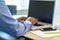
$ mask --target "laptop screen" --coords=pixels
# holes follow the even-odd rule
[[[45,0],[30,0],[29,6],[28,17],[34,17],[38,19],[38,21],[48,23],[52,24],[53,13],[54,9],[54,5],[55,1],[53,0],[47,0],[49,1]]]

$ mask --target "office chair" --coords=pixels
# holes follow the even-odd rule
[[[8,34],[4,32],[0,31],[0,40],[17,40],[15,38]]]
[[[16,5],[7,5],[12,15],[16,15],[17,11],[16,9]]]

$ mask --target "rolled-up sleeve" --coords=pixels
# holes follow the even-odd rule
[[[30,28],[31,22],[29,21],[24,21],[18,22],[15,18],[14,20],[7,6],[6,5],[4,0],[0,0],[0,26],[3,26],[7,28],[8,29],[9,28],[14,30],[14,32],[15,30],[17,35],[15,36],[21,36],[26,32],[30,30]],[[4,23],[5,25],[6,26],[3,25]]]

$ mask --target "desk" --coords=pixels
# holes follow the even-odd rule
[[[31,38],[35,40],[60,40],[60,36],[52,37],[47,38],[43,38],[34,34],[30,33],[32,32],[28,32],[23,36]],[[21,16],[22,16],[22,15],[16,15],[18,16],[13,16],[14,19],[15,17],[15,19]],[[60,18],[57,17],[58,19],[56,19],[56,23],[57,21],[59,19]],[[27,15],[23,15],[24,16],[25,16]]]
[[[60,36],[52,37],[47,38],[43,38],[34,34],[30,32],[28,32],[23,36],[34,39],[35,40],[60,40]]]

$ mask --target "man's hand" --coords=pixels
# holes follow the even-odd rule
[[[32,22],[33,25],[39,22],[38,21],[36,18],[32,17],[27,20],[31,22]]]
[[[33,25],[39,22],[38,21],[36,18],[32,17],[28,19],[29,18],[25,17],[21,17],[17,19],[18,21],[19,22],[23,20],[25,21],[27,19],[29,20],[28,21],[32,22]]]
[[[18,21],[19,22],[23,20],[25,21],[27,18],[28,17],[21,17],[17,19]]]

